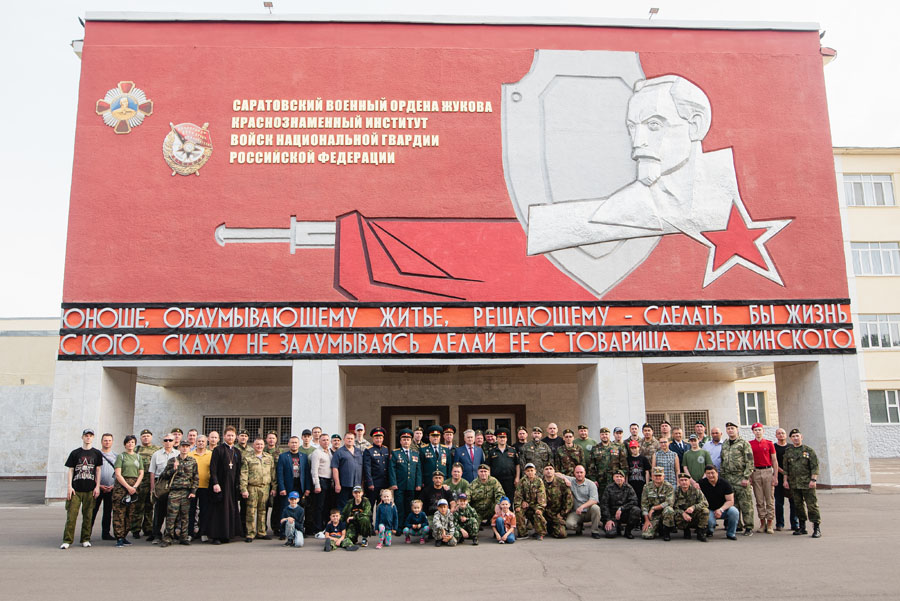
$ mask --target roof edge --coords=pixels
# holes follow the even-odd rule
[[[330,14],[302,14],[288,15],[208,13],[133,12],[125,11],[97,11],[85,13],[85,21],[177,22],[212,22],[216,21],[239,22],[301,22],[324,23],[386,23],[452,25],[523,25],[679,29],[814,31],[819,31],[819,24],[815,22],[667,20],[555,16],[532,17],[498,16],[418,15]]]

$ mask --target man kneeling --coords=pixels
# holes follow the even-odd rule
[[[706,530],[709,518],[709,506],[706,498],[702,492],[691,485],[690,475],[686,473],[680,473],[678,477],[678,488],[675,493],[673,509],[675,513],[674,520],[676,527],[684,530],[684,539],[691,539],[691,528],[696,529],[697,539],[702,542],[707,542]]]
[[[606,538],[614,538],[621,534],[630,539],[634,538],[631,531],[639,525],[641,517],[641,511],[635,491],[625,480],[624,472],[620,470],[613,473],[613,483],[607,486],[603,493],[600,507]]]

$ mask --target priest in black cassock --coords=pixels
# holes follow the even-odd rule
[[[210,479],[211,495],[208,537],[213,544],[227,543],[232,538],[241,534],[241,521],[238,503],[242,454],[234,444],[236,436],[236,430],[230,426],[225,429],[223,437],[224,443],[219,445],[213,450],[210,462]]]

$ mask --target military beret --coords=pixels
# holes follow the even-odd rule
[[[619,427],[615,427],[613,431],[615,433],[622,433],[624,432],[623,428]]]
[[[697,420],[694,425],[703,425],[705,428],[705,423],[701,420]]]
[[[242,429],[237,433],[240,435],[248,435],[249,437],[249,433],[248,430],[244,429]]]
[[[179,446],[186,446],[190,447],[191,445],[190,441],[186,439],[182,439]]]
[[[183,435],[183,431],[179,428],[174,428],[169,431],[172,433],[176,433],[176,432]]]
[[[405,437],[409,437],[411,438],[413,433],[412,432],[409,428],[404,428],[399,431],[399,435],[401,438]]]
[[[647,428],[651,428],[652,430],[652,426],[648,423],[644,423],[642,427],[642,429]]]
[[[502,436],[506,436],[508,437],[510,433],[508,429],[504,427],[500,427],[496,432],[497,437]]]
[[[301,436],[311,436],[312,434],[311,430],[307,429],[305,429],[301,432]]]
[[[793,436],[796,432],[796,434],[801,434],[800,430],[796,428],[795,428],[790,431],[789,436]]]
[[[481,435],[483,436],[485,434],[481,431],[483,430],[475,430],[474,432],[476,436]]]
[[[532,429],[532,432],[538,432],[542,433],[543,432],[542,428],[538,426],[534,426]]]
[[[452,424],[447,424],[443,426],[443,430],[444,432],[448,432],[449,431],[454,433],[454,435],[457,431],[457,428]]]
[[[385,429],[381,427],[374,427],[370,432],[370,436],[382,435],[383,437],[385,434]]]
[[[363,488],[361,486],[357,485],[358,486],[354,486],[352,490],[353,493],[359,492],[363,492]]]
[[[761,423],[757,422],[751,426],[751,429],[762,428],[764,427]]]
[[[653,475],[663,475],[665,474],[665,470],[663,467],[659,466],[653,468]]]
[[[424,428],[421,426],[416,426],[418,427],[414,428],[414,432],[418,431],[420,432],[424,432]]]
[[[435,470],[432,474],[432,477],[436,477],[439,476],[442,478],[446,477],[445,476],[444,473],[439,470]]]
[[[267,435],[272,434],[276,434],[274,435],[279,436],[279,432],[275,430],[269,430],[267,433]],[[311,436],[311,432],[310,430],[310,434]]]
[[[485,430],[484,433],[486,435],[494,435],[495,433],[495,431],[494,430],[489,428],[490,429]]]
[[[568,434],[574,434],[573,430],[567,428],[563,430],[563,435]]]
[[[618,470],[614,471],[613,475],[620,475],[624,477],[627,475],[625,474],[624,470],[619,469],[621,470]]]
[[[629,447],[639,447],[640,445],[640,443],[639,442],[635,440],[631,440],[628,444]]]
[[[660,425],[666,424],[667,425],[671,426],[671,423],[667,420],[663,420]]]
[[[519,427],[518,425],[517,431],[523,431],[527,432],[528,430],[526,426],[522,425],[520,425]]]
[[[141,429],[140,435],[142,436],[146,434],[148,434],[152,435],[152,432],[148,429],[143,429],[142,431]]]
[[[678,474],[678,479],[690,479],[691,477],[690,475],[682,472]]]
[[[590,428],[586,425],[582,424],[577,426],[577,429],[588,429]]]
[[[602,427],[599,431],[599,433],[609,433],[610,431],[608,427]]]
[[[536,466],[532,463],[528,462],[525,466],[524,465],[525,469],[531,468],[535,468],[536,470]]]
[[[487,464],[481,463],[478,468],[479,470],[482,469],[490,470],[490,468]]]
[[[733,427],[737,428],[739,426],[733,422],[729,421],[725,423],[726,427]]]
[[[337,434],[333,434],[331,437],[332,440],[335,439],[341,440],[342,439],[341,435]]]

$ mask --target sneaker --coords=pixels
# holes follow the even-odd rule
[[[62,543],[60,547],[60,549],[62,549],[64,550],[69,548],[71,544],[67,543]]]
[[[164,548],[169,546],[170,544],[168,541],[164,540],[159,543],[159,548]]]
[[[435,547],[440,547],[441,545],[441,541],[440,539],[436,539],[435,542]]]
[[[208,542],[209,539],[208,538],[206,535],[202,535],[201,538],[201,542],[205,543]]]
[[[727,539],[734,541],[738,540],[737,539],[735,535],[728,535],[726,534]]]
[[[315,537],[316,539],[323,540],[326,538],[325,535],[324,531],[321,531],[317,533],[316,532]]]
[[[160,540],[161,539],[150,537],[149,536],[147,540],[152,542],[152,544],[159,544]]]
[[[124,545],[128,546],[132,544],[127,538],[123,538],[121,539]]]
[[[136,540],[137,540],[141,539],[141,535],[140,532],[133,532],[132,534],[132,538]]]
[[[498,539],[498,544],[505,544],[506,542],[505,540],[501,539],[499,541]]]
[[[424,545],[426,542],[424,537],[420,537],[419,542],[420,545]]]
[[[776,526],[775,529],[775,531],[779,531],[779,532],[783,530],[783,526]]]
[[[246,537],[245,540],[246,543],[251,543],[253,542],[253,538],[251,537]]]
[[[376,545],[376,547],[374,548],[379,549],[383,548],[383,544],[380,542]]]
[[[748,537],[752,536],[753,534],[753,529],[748,527],[747,529],[746,527],[743,533],[743,536]]]
[[[154,542],[155,538],[153,534],[151,534],[147,536],[146,539],[148,542]]]
[[[405,543],[407,544],[411,544],[411,540],[410,536],[407,535],[405,538]]]
[[[540,541],[541,541],[544,539],[543,535],[539,534],[535,534],[533,537],[533,540]]]
[[[326,552],[330,552],[332,550],[331,545],[326,545],[323,550]]]
[[[188,539],[181,539],[179,542],[180,545],[190,546],[191,544],[189,537]]]
[[[357,545],[349,545],[351,546],[345,548],[349,551],[357,551],[360,547]]]
[[[90,541],[85,541],[81,543],[81,545],[82,547],[87,548],[91,547],[92,545]]]
[[[367,538],[362,538],[362,539],[359,546],[363,547],[367,547],[368,543]]]
[[[290,541],[286,540],[286,542],[282,546],[289,547],[293,546],[293,541]]]
[[[116,542],[115,547],[118,548],[122,548],[125,546],[123,540],[124,539],[118,538],[120,539],[116,539]]]

